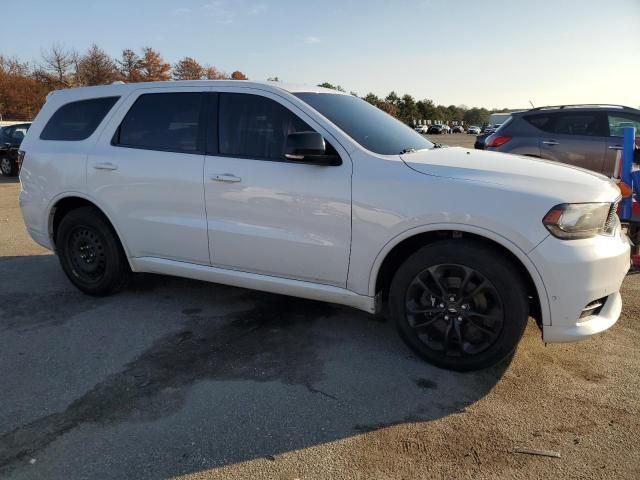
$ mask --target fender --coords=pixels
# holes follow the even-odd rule
[[[51,199],[45,211],[46,213],[45,224],[47,228],[46,231],[52,248],[54,244],[53,233],[53,220],[52,211],[55,205],[60,201],[66,198],[74,197],[81,198],[95,205],[109,221],[117,236],[124,250],[127,260],[132,271],[135,271],[134,266],[131,260],[131,256],[127,246],[120,232],[116,223],[112,219],[112,215],[105,209],[91,196],[81,192],[75,191],[67,191],[57,195]]]
[[[540,302],[542,321],[543,325],[551,325],[550,304],[546,287],[539,272],[528,256],[529,252],[525,252],[507,238],[493,231],[479,227],[470,225],[453,223],[438,223],[420,226],[409,229],[397,235],[390,240],[377,255],[372,265],[369,277],[369,286],[368,290],[369,296],[375,296],[375,291],[377,276],[382,263],[390,251],[402,241],[418,234],[437,231],[455,231],[471,233],[491,240],[501,245],[515,256],[523,265],[533,280]]]

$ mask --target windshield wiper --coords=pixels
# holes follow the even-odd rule
[[[413,153],[416,152],[416,149],[414,148],[406,148],[400,151],[401,156],[403,154]]]

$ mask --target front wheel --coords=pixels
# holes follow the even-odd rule
[[[516,268],[490,247],[467,240],[446,240],[424,247],[409,257],[397,271],[392,282],[389,298],[391,313],[403,338],[414,351],[434,365],[452,370],[465,371],[481,369],[495,364],[507,357],[514,351],[525,329],[528,317],[528,299],[522,278]]]

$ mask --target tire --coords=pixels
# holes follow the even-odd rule
[[[17,166],[15,162],[10,159],[10,157],[4,155],[0,157],[0,172],[5,176],[15,176],[17,173]]]
[[[413,254],[399,267],[392,281],[389,296],[389,310],[404,341],[420,356],[436,366],[457,371],[468,371],[482,369],[496,364],[509,356],[514,352],[527,324],[528,316],[528,298],[523,280],[514,266],[491,248],[473,241],[461,239],[441,241],[424,247]]]
[[[93,296],[106,296],[117,292],[126,286],[132,275],[125,253],[115,232],[105,217],[96,207],[83,207],[70,211],[60,222],[56,236],[56,249],[62,268],[69,279],[80,291]]]

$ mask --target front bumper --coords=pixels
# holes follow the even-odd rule
[[[568,342],[580,340],[608,329],[618,320],[622,307],[620,287],[630,267],[630,246],[626,236],[618,231],[614,236],[598,236],[590,239],[565,241],[549,236],[528,254],[541,275],[548,295],[550,318],[543,323],[543,338],[545,342]],[[588,316],[583,316],[583,311],[590,303],[600,300],[603,306]]]

